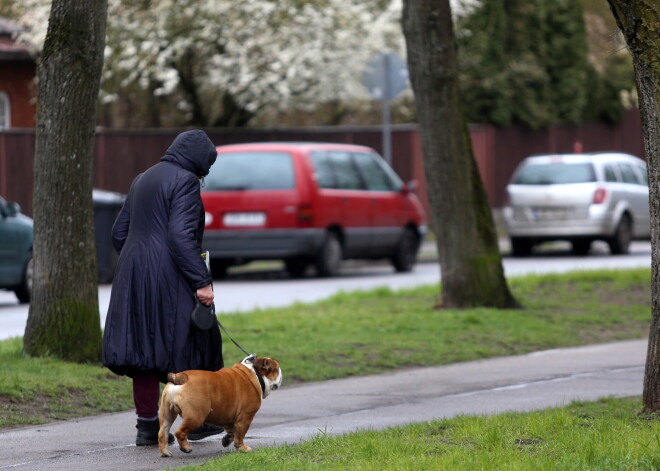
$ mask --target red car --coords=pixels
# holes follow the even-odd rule
[[[202,196],[206,214],[204,249],[210,251],[215,275],[223,276],[228,267],[256,260],[283,260],[290,275],[301,276],[311,264],[319,276],[332,276],[340,270],[341,259],[389,259],[397,271],[404,272],[412,270],[426,227],[424,212],[410,185],[406,185],[373,149],[355,145],[301,142],[297,143],[259,143],[218,146],[218,157],[203,185]]]

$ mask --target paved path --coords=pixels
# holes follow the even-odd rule
[[[286,387],[286,365],[282,365],[285,379],[284,386],[266,399],[249,432],[245,442],[255,448],[301,441],[320,433],[339,434],[362,429],[377,429],[463,414],[490,414],[513,410],[528,411],[566,404],[573,400],[590,400],[610,396],[622,397],[641,394],[647,341],[637,340],[577,348],[558,349],[524,355],[434,367],[410,369],[395,373],[337,380]],[[131,411],[8,431],[0,433],[0,470],[33,471],[128,471],[159,470],[200,463],[224,453],[219,437],[210,437],[194,444],[192,454],[186,455],[173,446],[173,458],[159,458],[157,447],[134,447],[135,417]]]

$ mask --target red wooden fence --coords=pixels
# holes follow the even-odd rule
[[[475,157],[478,163],[491,206],[495,208],[502,205],[506,183],[519,162],[528,155],[542,153],[561,153],[572,152],[577,148],[584,152],[603,151],[621,151],[644,157],[641,125],[638,111],[634,110],[626,113],[622,122],[616,125],[592,124],[577,126],[558,126],[536,131],[513,128],[499,128],[489,125],[472,125],[470,129]],[[96,138],[93,181],[96,188],[126,193],[134,176],[159,160],[180,129],[138,130],[113,130],[99,129]],[[381,127],[327,127],[248,129],[206,129],[213,142],[220,144],[257,141],[320,141],[354,143],[369,146],[381,152]],[[6,200],[18,202],[26,214],[32,214],[32,196],[34,141],[34,129],[13,129],[0,132],[0,193]],[[416,125],[395,125],[392,129],[392,164],[396,172],[405,180],[417,179],[419,183],[418,195],[428,210],[427,191],[421,145]]]

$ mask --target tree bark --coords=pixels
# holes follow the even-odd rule
[[[511,308],[518,306],[507,285],[502,266],[494,223],[472,149],[467,125],[462,112],[457,65],[456,49],[449,0],[404,0],[402,25],[406,40],[409,70],[419,121],[433,227],[436,237],[441,270],[443,306],[447,308],[466,308],[476,306]]]
[[[624,36],[632,56],[639,99],[645,149],[648,166],[650,207],[651,211],[652,276],[652,315],[645,371],[643,395],[644,413],[660,413],[660,33],[660,0],[608,0],[616,21]]]
[[[34,180],[34,269],[33,290],[24,340],[24,352],[34,356],[52,355],[66,360],[80,362],[100,360],[101,334],[98,301],[98,279],[93,219],[92,188],[92,162],[96,109],[104,51],[107,0],[90,0],[82,2],[53,0],[47,34],[38,69],[39,83]]]

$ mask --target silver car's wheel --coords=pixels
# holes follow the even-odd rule
[[[628,254],[630,245],[632,238],[633,230],[631,217],[626,212],[621,218],[621,219],[613,237],[608,240],[609,247],[612,254]]]

